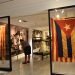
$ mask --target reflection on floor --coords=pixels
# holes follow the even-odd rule
[[[22,63],[24,59],[24,55],[22,55],[19,57],[11,58],[13,59],[12,63],[12,67],[13,67],[11,72],[7,73],[5,72],[1,72],[0,70],[0,75],[50,75],[50,59],[48,55],[48,57],[44,57],[44,60],[41,60],[40,56],[36,56],[36,58],[34,55],[33,60],[31,57],[31,62],[27,64],[22,64]],[[54,63],[53,61],[53,71],[52,69],[53,73],[58,73],[60,74],[59,75],[61,74],[59,73],[62,73],[65,75],[75,75],[75,63],[69,63],[65,64],[67,63],[61,63],[63,62],[59,63],[61,62],[56,62]],[[55,75],[57,74],[53,74]]]
[[[75,62],[65,62],[67,63],[63,62],[53,62],[53,70],[51,70],[55,73],[67,75],[75,75]]]
[[[50,63],[49,57],[45,57],[43,61],[41,60],[33,59],[35,60],[31,59],[31,62],[27,64],[22,64],[22,62],[24,58],[21,58],[17,60],[13,61],[13,66],[12,64],[13,67],[12,72],[6,73],[3,75],[50,75],[50,66],[49,61]]]

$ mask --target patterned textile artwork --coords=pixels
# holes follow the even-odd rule
[[[6,26],[4,25],[0,25],[0,59],[5,60],[6,58]]]
[[[52,36],[52,59],[53,61],[64,62],[75,62],[75,46],[74,48],[75,44],[75,19],[74,18],[71,18],[67,19],[63,19],[57,20],[53,19],[55,20],[51,19]]]
[[[11,45],[12,43],[11,48],[11,55],[13,56],[24,52],[23,51],[20,41],[20,39],[22,39],[28,41],[28,29],[20,26],[12,25],[10,27],[11,30],[10,33],[11,38],[10,36],[11,40]]]
[[[9,68],[10,64],[9,66],[10,61],[9,52],[8,37],[7,30],[7,25],[5,24],[0,24],[0,69],[3,68]]]

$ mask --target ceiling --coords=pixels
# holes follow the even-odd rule
[[[50,9],[60,7],[72,5],[75,5],[75,0],[0,0],[0,16],[11,16],[11,24],[22,26],[29,28],[37,29],[48,30],[48,9]],[[19,23],[18,20],[21,19],[25,21],[25,20],[28,22],[23,22]]]
[[[0,16],[4,16],[8,15],[12,17],[19,16],[30,15],[34,14],[39,13],[42,11],[54,8],[67,6],[74,5],[75,5],[75,0],[0,0]]]
[[[22,26],[29,28],[40,30],[48,30],[48,11],[44,11],[42,12],[37,14],[26,16],[13,17],[11,20],[11,24]],[[19,20],[22,20],[22,22],[19,22]]]
[[[0,0],[0,4],[6,3],[11,1],[13,0]]]

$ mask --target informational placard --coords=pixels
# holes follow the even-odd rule
[[[51,56],[51,71],[53,75],[64,74],[75,74],[74,68],[75,62],[75,46],[74,48],[75,44],[75,13],[74,15],[75,11],[75,6],[67,6],[69,7],[65,7],[53,9],[49,10],[49,27],[51,39],[50,43],[51,45],[50,44],[51,50],[50,49],[51,54],[50,54]]]
[[[6,17],[0,17],[0,71],[11,71],[12,70],[11,61],[11,48],[10,35],[10,17],[8,16],[4,16]]]

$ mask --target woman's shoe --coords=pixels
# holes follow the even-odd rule
[[[27,61],[27,63],[30,63],[30,61]]]

